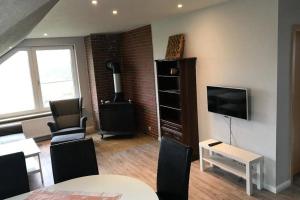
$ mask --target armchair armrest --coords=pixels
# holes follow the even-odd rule
[[[84,129],[85,130],[86,129],[86,125],[87,117],[84,116],[80,118],[80,127]]]
[[[47,124],[50,129],[50,130],[52,133],[58,131],[58,129],[55,123],[56,122],[48,122]]]

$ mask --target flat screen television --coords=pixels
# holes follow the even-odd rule
[[[221,114],[227,116],[248,120],[248,93],[247,89],[232,88],[220,87],[211,86],[207,86],[207,91],[208,111],[211,112]]]

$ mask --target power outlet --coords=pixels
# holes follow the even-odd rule
[[[151,132],[152,128],[151,126],[148,126],[148,131]]]

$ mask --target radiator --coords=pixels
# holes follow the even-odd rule
[[[53,122],[53,120],[52,116],[48,116],[50,117],[45,117],[33,119],[22,121],[22,128],[26,138],[37,138],[39,137],[52,135],[51,134],[49,127],[47,125],[48,122]]]

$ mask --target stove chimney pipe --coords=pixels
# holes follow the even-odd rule
[[[121,72],[119,63],[111,61],[107,61],[106,64],[106,68],[111,71],[113,72],[114,88],[114,93],[115,91],[113,102],[118,102],[123,101],[123,95],[122,91],[121,82],[120,72]]]

